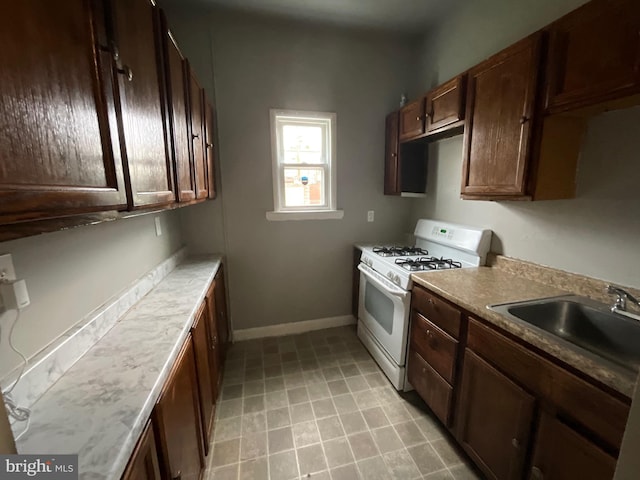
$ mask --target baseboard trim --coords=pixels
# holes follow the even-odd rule
[[[234,330],[233,335],[234,341],[240,341],[260,338],[298,334],[323,329],[343,326],[354,325],[357,321],[355,317],[351,315],[345,315],[341,316],[331,317],[302,321],[280,324],[268,326],[237,330]]]

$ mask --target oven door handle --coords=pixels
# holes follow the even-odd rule
[[[391,295],[397,296],[401,298],[405,298],[411,293],[396,286],[387,279],[367,265],[360,263],[357,268],[364,274],[367,279],[385,292]]]

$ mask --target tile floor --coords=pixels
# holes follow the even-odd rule
[[[402,396],[392,387],[357,338],[354,327],[342,327],[296,335],[235,343],[229,350],[221,395],[218,405],[212,451],[208,459],[206,480],[248,479],[253,480],[331,479],[336,480],[416,479],[445,480],[477,479],[477,476],[415,393]]]

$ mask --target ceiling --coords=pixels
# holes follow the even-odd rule
[[[460,0],[190,0],[190,2],[205,6],[213,6],[264,14],[269,14],[307,21],[365,28],[379,29],[407,33],[421,33],[433,23],[445,12],[451,9]],[[174,5],[178,3],[173,0]]]

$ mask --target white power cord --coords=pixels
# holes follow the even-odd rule
[[[18,406],[11,395],[11,393],[22,377],[28,365],[28,360],[24,354],[16,348],[13,342],[13,335],[15,327],[20,318],[21,310],[18,309],[15,320],[14,321],[9,332],[8,343],[11,349],[20,356],[23,362],[19,373],[16,379],[12,385],[2,392],[7,412],[10,417],[19,422],[27,422],[24,430],[19,435],[15,436],[15,440],[19,440],[26,432],[29,428],[31,411],[27,408]],[[0,341],[2,338],[2,328],[0,324]]]

